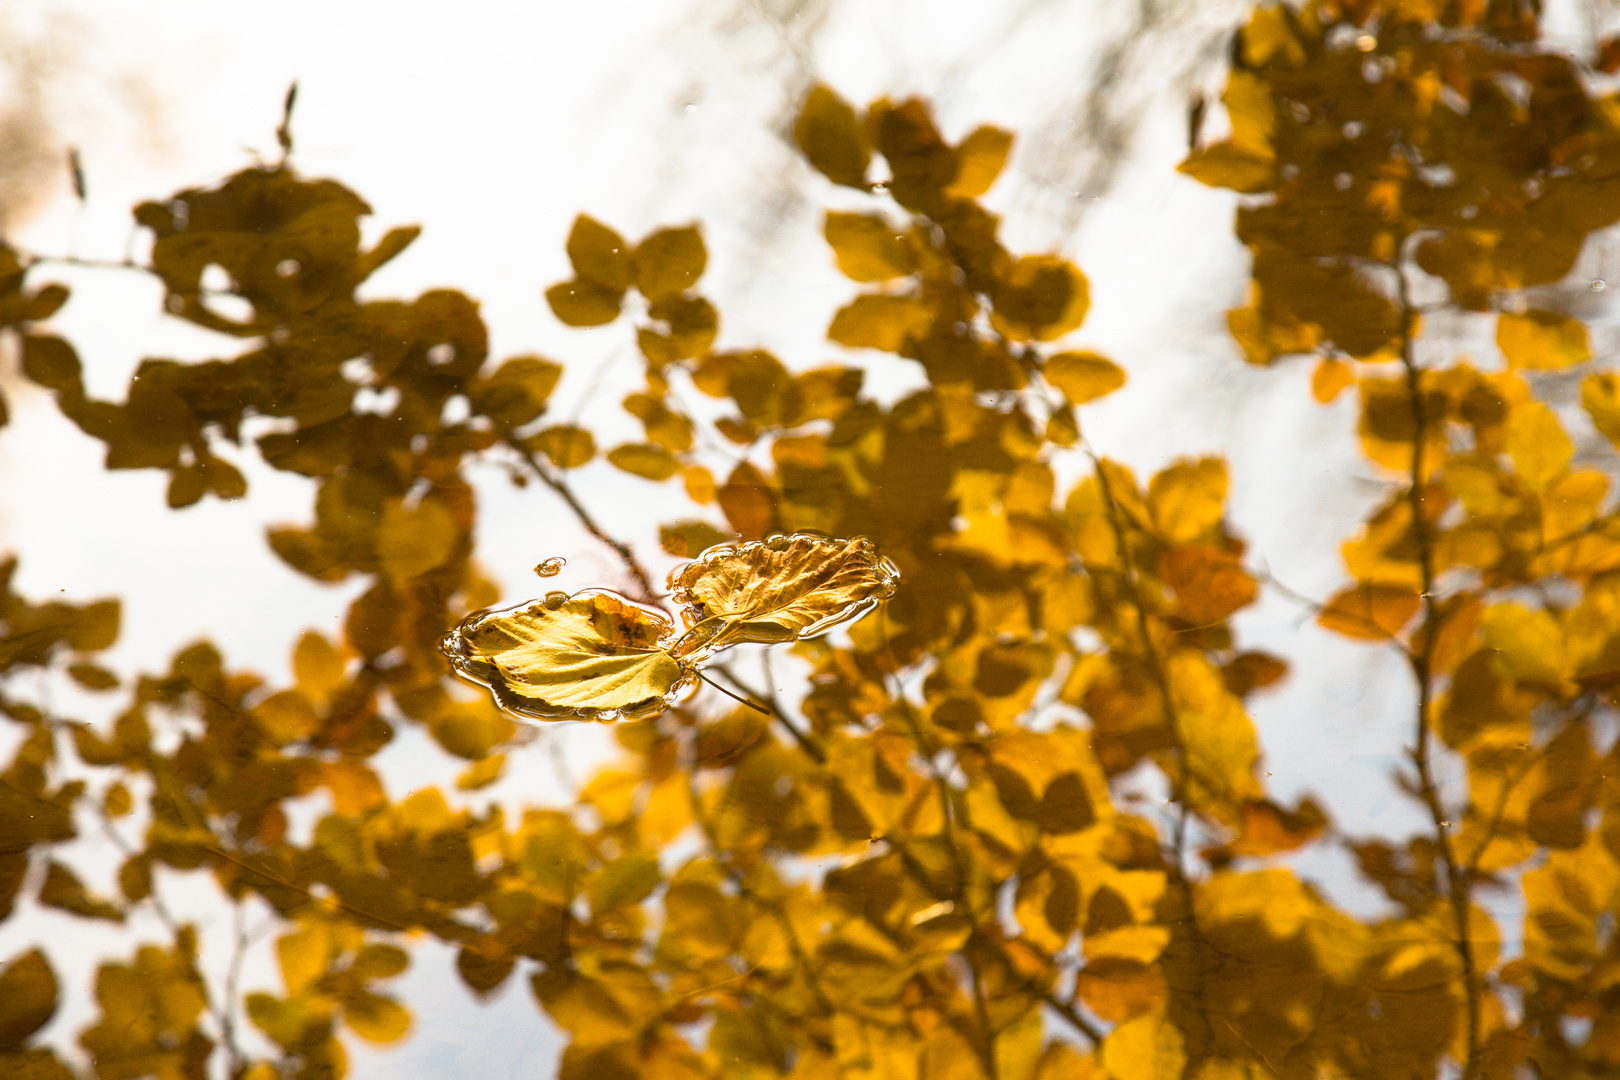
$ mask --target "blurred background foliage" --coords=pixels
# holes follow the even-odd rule
[[[1317,403],[1355,395],[1358,439],[1381,499],[1342,548],[1343,588],[1316,599],[1289,590],[1230,525],[1229,494],[1246,479],[1208,455],[1140,477],[1086,437],[1084,406],[1131,389],[1121,365],[1070,340],[1090,312],[1089,279],[1061,255],[1015,251],[985,201],[1016,136],[987,124],[947,139],[921,98],[854,103],[808,78],[786,133],[807,163],[835,267],[861,289],[825,326],[848,360],[792,369],[767,350],[729,341],[702,284],[709,253],[701,225],[660,228],[636,239],[582,214],[566,240],[572,277],[543,290],[558,321],[622,332],[643,360],[636,384],[615,386],[641,437],[617,443],[549,407],[566,363],[535,355],[493,356],[477,301],[451,288],[383,300],[356,291],[418,236],[408,227],[362,242],[363,198],[295,168],[291,93],[277,159],[134,209],[151,256],[107,269],[156,279],[165,315],[241,341],[208,362],[144,359],[116,399],[95,396],[73,344],[50,321],[72,298],[51,272],[71,258],[5,248],[0,290],[9,362],[104,452],[107,470],[163,470],[169,508],[255,497],[235,459],[248,442],[270,469],[307,479],[309,518],[264,538],[292,571],[354,591],[340,633],[300,636],[285,686],[239,668],[211,642],[183,645],[166,670],[127,681],[97,660],[119,635],[119,602],[28,598],[0,570],[0,696],[11,756],[0,781],[0,912],[36,905],[115,925],[152,912],[166,934],[130,937],[94,974],[94,1016],[69,1045],[35,1039],[60,1005],[50,941],[17,951],[0,971],[0,1072],[34,1079],[345,1076],[352,1039],[388,1046],[411,1036],[412,1003],[389,987],[426,942],[453,948],[458,979],[477,996],[519,979],[565,1038],[560,1077],[989,1080],[1620,1076],[1620,787],[1609,783],[1620,725],[1620,524],[1614,507],[1620,380],[1594,347],[1583,304],[1607,283],[1569,280],[1590,237],[1620,219],[1620,43],[1577,57],[1545,45],[1532,0],[1315,0],[1257,7],[1230,35],[1221,101],[1191,101],[1184,174],[1242,194],[1233,228],[1253,267],[1229,331],[1252,366],[1309,365]],[[708,692],[611,729],[619,757],[580,783],[572,805],[507,807],[480,797],[536,732],[451,675],[438,641],[460,619],[501,599],[478,559],[479,502],[469,470],[493,464],[547,515],[569,515],[616,563],[615,588],[647,605],[667,600],[647,557],[599,519],[657,484],[688,506],[657,529],[668,556],[795,531],[868,540],[900,570],[899,592],[846,631],[712,665],[712,674],[765,712]],[[1305,670],[1240,642],[1230,622],[1266,589],[1334,633],[1400,658],[1409,695],[1395,778],[1424,825],[1407,836],[1328,816],[1321,798],[1273,799],[1248,701]],[[1387,903],[1378,915],[1340,905],[1289,861],[1310,848],[1338,848]],[[458,765],[407,794],[390,785],[375,758],[405,728],[421,729]],[[72,843],[93,830],[117,844],[116,891],[95,891]],[[109,722],[86,722],[44,690],[55,677],[117,701]],[[218,918],[179,917],[164,896],[202,887]],[[886,399],[867,380],[892,366],[918,387]],[[273,956],[273,983],[243,984],[252,954]],[[623,478],[585,485],[577,470],[601,458]],[[199,959],[211,947],[230,958],[218,978]]]

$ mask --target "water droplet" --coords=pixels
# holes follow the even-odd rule
[[[447,364],[456,358],[456,351],[453,345],[445,343],[438,343],[426,350],[426,357],[429,363],[436,366]]]
[[[555,577],[563,568],[566,564],[566,560],[561,557],[551,557],[541,562],[533,568],[535,574],[543,578]]]
[[[567,601],[569,597],[567,593],[562,591],[553,591],[547,593],[544,598],[543,603],[546,608],[553,611],[560,609]]]
[[[1439,825],[1443,828],[1450,828],[1452,823],[1448,820],[1442,820]]]
[[[275,273],[280,277],[284,278],[294,276],[299,272],[301,268],[300,264],[297,260],[288,258],[281,261],[275,266]]]
[[[789,542],[788,537],[782,534],[775,534],[766,539],[765,545],[768,550],[775,551],[781,551],[787,549]]]
[[[1593,292],[1599,292],[1604,291],[1607,287],[1607,282],[1603,279],[1594,279],[1591,283],[1590,287]]]

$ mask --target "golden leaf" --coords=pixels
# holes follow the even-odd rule
[[[546,290],[545,296],[556,317],[566,325],[577,327],[594,327],[612,322],[618,317],[623,297],[622,293],[615,293],[591,282],[576,279],[554,285]]]
[[[659,713],[693,683],[689,666],[666,651],[674,632],[669,618],[606,590],[589,590],[568,596],[559,592],[523,606],[473,615],[444,637],[440,646],[459,674],[492,690],[500,706],[517,715],[539,720],[635,718]]]
[[[1013,140],[1012,133],[992,126],[982,126],[973,130],[956,148],[958,165],[956,177],[945,190],[947,195],[971,199],[986,193],[1004,168]]]
[[[1228,485],[1226,464],[1218,458],[1205,458],[1178,462],[1154,476],[1149,485],[1148,506],[1155,524],[1166,539],[1180,543],[1191,541],[1220,522]]]
[[[1620,376],[1613,373],[1590,375],[1582,382],[1581,402],[1598,430],[1614,444],[1620,448]]]
[[[670,574],[672,597],[682,607],[691,628],[674,651],[681,657],[704,656],[719,648],[742,642],[775,643],[815,636],[866,611],[879,601],[895,594],[899,572],[889,560],[877,555],[867,538],[839,540],[801,533],[737,545],[720,545]]]
[[[1529,401],[1515,407],[1508,424],[1506,444],[1507,452],[1521,478],[1534,491],[1542,491],[1567,468],[1573,456],[1573,444],[1553,411],[1539,402]]]
[[[11,961],[0,974],[0,1052],[17,1048],[34,1032],[45,1025],[56,1010],[58,1001],[58,983],[42,951],[35,949]]]
[[[631,283],[631,265],[628,246],[617,232],[584,214],[579,214],[573,223],[566,244],[566,251],[578,279],[595,285],[609,293],[622,294]]]
[[[1509,366],[1516,369],[1549,370],[1572,366],[1589,360],[1591,355],[1587,329],[1579,320],[1543,310],[1531,310],[1521,314],[1505,313],[1498,316],[1496,342]]]
[[[1345,362],[1330,357],[1321,359],[1312,375],[1312,390],[1314,398],[1323,405],[1333,402],[1343,390],[1355,383],[1355,373],[1353,367]]]
[[[706,266],[707,254],[699,229],[690,227],[660,229],[644,239],[633,254],[637,289],[650,300],[659,301],[674,297],[695,285]]]
[[[1125,372],[1112,362],[1097,354],[1086,352],[1064,352],[1053,356],[1044,364],[1043,373],[1048,382],[1060,390],[1071,404],[1079,405],[1104,396],[1123,386],[1126,380]]]
[[[795,140],[811,165],[835,183],[865,190],[865,176],[871,152],[852,107],[825,85],[816,85],[807,97],[794,127]]]
[[[569,469],[584,465],[594,457],[596,450],[595,440],[590,431],[574,425],[559,425],[546,428],[527,439],[524,444],[531,450],[544,453],[558,468]]]
[[[402,585],[442,564],[451,554],[461,536],[453,514],[440,500],[430,497],[424,499],[412,509],[399,502],[391,502],[384,511],[376,536],[377,555],[384,571],[398,585]]]
[[[909,297],[868,294],[859,296],[836,313],[828,331],[828,339],[851,348],[869,348],[890,352],[898,351],[908,339],[922,334],[927,330],[932,318],[928,308],[920,301]]]
[[[1083,321],[1089,306],[1089,283],[1079,269],[1059,256],[1022,256],[1002,276],[995,291],[992,324],[998,332],[1015,341],[1052,340],[1078,327]]]
[[[655,482],[661,482],[670,478],[680,469],[680,464],[665,448],[649,443],[634,444],[628,443],[616,447],[609,451],[607,456],[610,463],[621,470]]]
[[[896,231],[882,216],[832,212],[827,212],[823,233],[833,249],[840,271],[854,281],[865,282],[885,281],[912,273],[917,263],[905,234]]]
[[[1111,1031],[1101,1049],[1102,1062],[1107,1075],[1115,1080],[1180,1080],[1186,1063],[1185,1044],[1180,1031],[1165,1019],[1162,1013],[1150,1012],[1121,1023]]]
[[[1269,154],[1258,153],[1228,141],[1197,149],[1176,167],[1179,171],[1208,186],[1229,188],[1241,193],[1250,194],[1268,191],[1276,186],[1277,180],[1274,158]]]

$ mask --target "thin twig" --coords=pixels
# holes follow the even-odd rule
[[[656,594],[647,572],[629,546],[608,535],[579,501],[567,484],[539,461],[533,452],[507,434],[501,440],[521,457],[538,478],[566,503],[579,521],[592,536],[615,551],[635,581],[640,594],[635,598],[651,603],[656,603]]]
[[[713,669],[739,690],[751,698],[764,701],[769,708],[759,710],[774,716],[800,747],[819,765],[826,765],[827,757],[825,749],[813,735],[801,729],[789,719],[772,691],[760,692],[742,680],[725,664],[716,664]],[[759,709],[753,701],[745,702]]]

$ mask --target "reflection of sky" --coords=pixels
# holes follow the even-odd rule
[[[271,19],[203,1],[12,3],[0,15],[29,34],[8,60],[31,56],[57,142],[81,147],[90,186],[87,208],[70,201],[67,183],[14,236],[30,250],[119,259],[126,249],[132,203],[214,180],[271,151],[283,90],[298,78],[297,165],[339,178],[372,202],[371,237],[398,223],[423,222],[422,239],[367,286],[368,296],[395,296],[450,284],[481,300],[496,358],[534,350],[569,362],[556,414],[580,413],[612,443],[637,433],[615,403],[639,384],[638,359],[624,327],[570,332],[549,318],[539,291],[568,274],[561,244],[574,212],[584,210],[635,238],[658,224],[702,220],[712,257],[703,285],[722,312],[722,346],[766,345],[798,368],[835,357],[824,323],[854,288],[836,275],[818,233],[819,207],[859,202],[807,172],[783,138],[792,105],[813,71],[859,103],[876,94],[934,96],[948,138],[990,121],[1020,133],[1010,173],[990,199],[1015,250],[1062,249],[1092,280],[1093,314],[1074,342],[1110,354],[1131,372],[1129,387],[1083,417],[1092,445],[1148,473],[1180,454],[1223,452],[1233,463],[1232,517],[1255,559],[1300,593],[1324,597],[1339,583],[1338,544],[1381,496],[1376,476],[1354,456],[1354,403],[1312,404],[1304,364],[1262,371],[1241,365],[1221,314],[1243,297],[1247,259],[1230,234],[1233,199],[1173,173],[1184,146],[1188,85],[1217,86],[1225,33],[1245,4],[1179,2],[1147,26],[1129,0],[960,4],[815,0],[648,0],[570,4],[389,5],[277,4]],[[126,631],[111,660],[123,673],[158,669],[178,646],[207,634],[234,663],[285,680],[289,643],[308,626],[333,634],[354,588],[313,585],[277,563],[261,542],[265,523],[308,520],[311,484],[242,455],[253,497],[167,512],[160,472],[103,473],[98,446],[54,412],[42,392],[7,382],[14,421],[0,437],[0,546],[23,554],[17,585],[30,597],[123,595]],[[1394,656],[1328,638],[1291,602],[1270,594],[1237,621],[1245,643],[1288,656],[1295,677],[1255,705],[1273,791],[1285,801],[1316,790],[1347,834],[1404,833],[1419,817],[1387,780],[1410,736],[1411,694]],[[417,1036],[394,1054],[355,1049],[356,1076],[526,1075],[543,1071],[557,1049],[518,978],[480,1009],[456,982],[447,950],[427,945],[398,986],[416,1013]],[[140,275],[61,268],[76,295],[56,324],[81,348],[93,394],[118,397],[140,356],[209,357],[233,344],[158,315],[158,288]],[[478,472],[482,557],[513,599],[542,590],[527,570],[544,555],[570,557],[557,588],[613,583],[619,570],[541,489],[515,491],[495,466]],[[126,950],[120,932],[36,912],[0,926],[0,956],[43,936],[67,985],[52,1033],[62,1043],[85,1021],[91,961]],[[598,463],[577,474],[581,497],[661,570],[654,525],[678,511],[672,501]],[[450,777],[452,768],[421,734],[407,731],[381,756],[395,795]],[[559,796],[550,764],[541,746],[516,754],[510,776],[490,791],[507,804]],[[1300,868],[1364,911],[1376,898],[1348,882],[1343,857],[1324,850],[1303,857]],[[567,728],[565,745],[577,771],[607,751],[601,729]],[[111,892],[112,848],[90,841],[73,861]],[[869,385],[889,396],[916,382],[909,364],[875,371]],[[111,706],[58,691],[61,711],[99,718]],[[242,985],[274,987],[275,975],[261,949]],[[211,966],[229,929],[205,921]],[[1095,93],[1103,69],[1116,73],[1111,93]],[[203,891],[178,898],[208,912]]]

